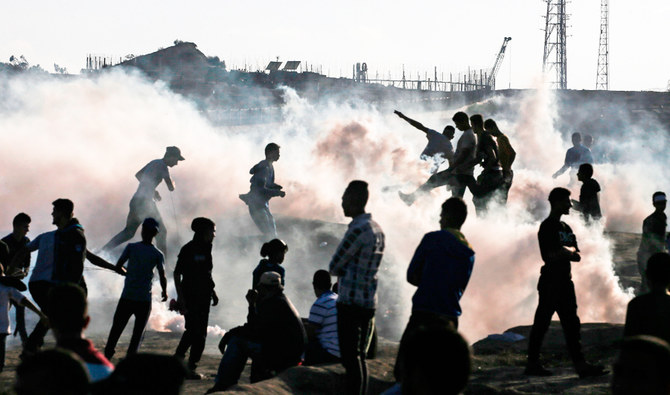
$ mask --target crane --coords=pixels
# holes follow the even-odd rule
[[[491,70],[488,77],[487,84],[491,89],[495,89],[495,79],[498,72],[501,66],[505,53],[508,43],[513,38],[509,37],[504,37],[504,40],[500,50],[496,58],[494,65]]]

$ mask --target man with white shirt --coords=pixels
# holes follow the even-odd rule
[[[139,171],[135,176],[139,180],[139,185],[129,204],[130,208],[125,228],[115,236],[103,247],[102,251],[109,251],[113,249],[117,246],[131,239],[144,219],[148,217],[154,218],[161,226],[159,233],[156,239],[158,248],[167,256],[166,236],[166,230],[162,219],[156,205],[156,201],[160,201],[161,197],[156,189],[161,181],[165,181],[166,186],[170,191],[174,191],[174,184],[170,176],[168,167],[173,167],[177,165],[179,161],[183,161],[184,157],[181,154],[180,149],[174,146],[166,147],[164,158],[154,160],[150,162]]]

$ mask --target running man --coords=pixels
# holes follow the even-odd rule
[[[402,112],[395,110],[394,113],[411,125],[425,133],[428,142],[420,156],[422,160],[433,162],[430,172],[432,174],[436,173],[441,165],[447,160],[450,165],[454,155],[454,150],[451,141],[454,137],[455,129],[451,124],[446,126],[441,134],[434,130],[426,127],[422,124],[404,115]]]
[[[252,219],[258,228],[267,239],[277,238],[276,226],[275,221],[269,209],[269,200],[274,196],[285,197],[285,193],[282,186],[274,183],[274,171],[273,162],[276,162],[280,156],[280,146],[275,143],[269,143],[265,148],[265,159],[261,161],[250,169],[252,176],[250,180],[251,184],[249,193],[239,195],[240,199],[248,205],[249,212]]]
[[[161,226],[158,234],[156,238],[158,249],[167,255],[167,233],[162,219],[156,205],[156,201],[160,201],[161,197],[156,189],[160,182],[164,180],[167,187],[171,193],[174,189],[174,184],[170,176],[168,167],[173,167],[177,165],[179,161],[183,161],[184,157],[181,154],[180,149],[174,146],[166,147],[164,158],[154,160],[150,162],[139,171],[135,176],[139,182],[138,188],[131,200],[129,206],[130,207],[125,228],[115,236],[103,247],[102,251],[109,251],[121,244],[133,238],[138,228],[144,219],[148,217],[156,219]]]

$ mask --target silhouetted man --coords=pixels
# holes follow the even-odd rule
[[[643,222],[641,242],[637,254],[638,267],[642,280],[639,293],[645,293],[650,289],[647,283],[646,266],[649,259],[652,255],[658,252],[667,252],[666,241],[666,235],[667,217],[664,211],[667,204],[667,199],[665,193],[658,191],[652,195],[652,201],[655,211],[646,218]]]
[[[22,279],[27,276],[30,264],[30,256],[26,254],[20,262],[15,263],[16,266],[10,266],[14,258],[20,250],[26,247],[31,240],[26,236],[29,230],[31,219],[26,213],[19,213],[14,218],[12,224],[13,228],[13,232],[1,239],[7,244],[9,251],[5,267],[6,271],[6,275],[16,277]],[[27,339],[27,334],[25,324],[25,308],[18,304],[12,303],[16,310],[16,329],[15,336],[18,333],[23,344]]]
[[[74,204],[68,199],[58,199],[53,202],[53,209],[52,213],[53,223],[58,228],[56,231],[43,233],[27,245],[27,251],[39,250],[36,264],[29,281],[29,290],[34,300],[50,319],[49,302],[49,293],[54,286],[63,283],[69,283],[78,284],[85,288],[85,283],[83,279],[83,265],[86,258],[86,241],[83,228],[73,214]],[[30,354],[35,352],[42,346],[48,327],[40,321],[24,344],[24,354]],[[17,255],[17,259],[21,259],[21,255]]]
[[[613,395],[666,395],[670,394],[670,357],[670,345],[664,340],[649,335],[639,335],[624,338],[619,345],[621,351],[614,365],[614,371],[611,390]]]
[[[212,256],[212,244],[215,237],[216,227],[212,220],[199,216],[192,221],[191,228],[194,232],[193,239],[182,247],[179,253],[175,269],[173,274],[180,310],[185,315],[185,329],[174,355],[184,360],[186,352],[190,349],[187,379],[199,380],[203,377],[196,372],[197,364],[200,360],[205,346],[210,305],[215,306],[220,302],[214,289],[215,285],[212,276],[213,265]]]
[[[337,323],[341,359],[346,371],[347,394],[365,394],[367,390],[367,377],[366,352],[374,326],[374,318],[377,301],[377,274],[385,248],[384,234],[379,226],[364,209],[369,195],[367,182],[355,180],[348,185],[342,197],[342,206],[345,216],[353,218],[329,265],[330,274],[338,276]]]
[[[645,335],[649,335],[658,337],[670,343],[670,295],[667,290],[670,285],[670,255],[664,252],[660,252],[655,254],[649,259],[646,271],[647,281],[651,288],[650,292],[636,297],[629,302],[627,309],[624,331],[624,336]]]
[[[581,144],[582,140],[580,133],[577,132],[572,134],[572,140],[573,146],[567,150],[565,155],[564,164],[557,172],[552,175],[553,178],[556,178],[562,174],[568,169],[577,169],[581,163],[592,163],[593,160],[590,149]]]
[[[453,147],[451,141],[454,137],[455,130],[453,126],[447,124],[441,134],[434,130],[426,127],[422,124],[406,116],[401,112],[396,110],[394,113],[414,127],[423,132],[428,140],[427,144],[421,155],[422,160],[429,160],[433,162],[430,172],[432,174],[436,173],[441,165],[445,161],[451,162],[454,155]]]
[[[273,163],[280,159],[280,146],[274,143],[269,143],[265,148],[265,158],[250,169],[252,176],[250,180],[250,192],[239,195],[240,199],[244,201],[248,206],[249,212],[252,219],[258,228],[267,239],[273,238],[277,238],[276,226],[274,218],[269,209],[269,200],[274,196],[285,197],[285,193],[282,186],[275,183],[275,176]]]
[[[477,154],[475,164],[482,166],[482,171],[475,181],[473,178],[468,186],[473,196],[473,201],[478,215],[483,214],[487,209],[488,204],[493,198],[497,189],[503,184],[503,174],[499,159],[499,151],[497,143],[492,134],[485,130],[483,118],[480,114],[474,114],[470,118],[473,130],[477,137]]]
[[[148,217],[154,218],[162,225],[157,239],[157,247],[165,254],[167,254],[167,233],[162,219],[156,205],[156,201],[160,201],[161,197],[156,188],[163,180],[171,193],[175,187],[169,173],[169,167],[173,167],[177,165],[179,161],[185,160],[178,147],[171,146],[167,148],[163,158],[154,160],[150,162],[139,171],[135,176],[139,182],[138,188],[131,200],[129,206],[129,212],[125,228],[115,236],[103,247],[103,251],[108,251],[129,240],[134,236],[138,228],[144,219]]]
[[[516,153],[511,144],[508,137],[503,133],[502,133],[493,119],[487,119],[484,123],[485,130],[495,137],[498,147],[499,159],[503,175],[503,183],[499,189],[500,193],[500,200],[502,204],[506,204],[508,196],[513,180],[513,176],[512,165],[516,157]]]
[[[58,346],[73,352],[82,358],[93,383],[109,377],[114,368],[113,364],[95,349],[92,342],[85,337],[84,332],[90,322],[90,317],[88,313],[88,306],[85,292],[73,283],[55,285],[50,291],[48,297],[48,316]]]
[[[428,325],[438,325],[458,329],[458,319],[462,312],[459,302],[469,281],[474,263],[475,253],[460,229],[467,218],[467,206],[461,198],[452,197],[442,204],[439,224],[440,230],[425,234],[414,254],[408,268],[407,281],[418,288],[412,299],[412,314],[401,339],[395,370],[396,380],[401,380],[402,365],[404,358],[402,354],[407,352],[407,340],[418,327]]]
[[[586,362],[581,349],[580,326],[580,321],[577,315],[577,306],[574,285],[571,279],[571,262],[577,262],[581,260],[576,238],[571,229],[567,224],[561,221],[561,216],[569,214],[571,206],[570,191],[564,188],[554,188],[549,195],[551,210],[548,218],[543,221],[538,232],[538,237],[541,255],[544,262],[538,284],[539,301],[529,339],[527,365],[524,372],[526,375],[541,376],[548,376],[552,373],[543,367],[540,361],[540,350],[544,336],[548,330],[554,311],[558,314],[564,334],[567,347],[575,368],[580,378],[605,375],[607,373],[602,366],[592,365]]]
[[[453,160],[450,164],[449,168],[432,175],[428,180],[415,191],[409,194],[405,194],[399,191],[399,196],[407,205],[411,205],[420,196],[439,186],[448,185],[450,191],[453,197],[463,197],[466,187],[474,181],[473,173],[476,162],[477,146],[477,138],[470,124],[468,116],[463,112],[457,112],[452,119],[459,130],[463,132],[457,143],[457,145]]]

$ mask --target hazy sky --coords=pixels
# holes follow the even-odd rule
[[[411,2],[358,0],[280,1],[257,0],[253,1],[127,1],[92,2],[83,0],[49,1],[2,1],[2,22],[0,28],[0,61],[6,62],[11,55],[24,55],[31,64],[38,64],[53,73],[53,62],[65,67],[72,73],[79,73],[88,53],[120,57],[130,54],[145,54],[170,45],[176,39],[194,42],[207,56],[219,56],[230,67],[264,68],[269,60],[298,60],[319,66],[329,75],[350,77],[355,62],[367,62],[372,78],[377,71],[381,77],[400,75],[403,65],[408,76],[416,77],[417,73],[432,75],[436,66],[438,75],[463,72],[469,69],[491,68],[505,36],[513,37],[497,80],[497,88],[526,88],[534,86],[541,71],[546,3],[540,0],[506,0],[434,1],[416,0]],[[670,13],[670,2],[666,0],[610,1],[610,90],[666,90],[670,77],[670,56],[665,49],[667,18]],[[568,2],[568,88],[573,89],[595,89],[600,20],[600,0],[580,0]]]

